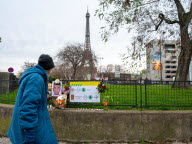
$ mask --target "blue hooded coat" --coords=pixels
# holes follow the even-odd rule
[[[12,119],[9,130],[8,129],[7,135],[10,139],[12,143],[13,144],[22,144],[22,143],[24,139],[24,130],[33,128],[36,131],[35,136],[35,144],[56,144],[58,143],[54,132],[51,124],[47,107],[47,89],[48,77],[45,70],[39,65],[34,66],[36,67],[32,67],[26,70],[22,75],[22,76],[19,81],[20,85],[17,96],[16,101],[14,108]]]

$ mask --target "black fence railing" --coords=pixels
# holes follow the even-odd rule
[[[179,81],[175,81],[175,83],[178,87],[173,87],[174,82],[172,81],[157,81],[133,80],[131,81],[103,81],[103,85],[104,83],[108,89],[105,93],[100,93],[100,103],[82,103],[84,102],[73,103],[68,101],[68,106],[78,106],[82,105],[103,106],[102,102],[106,101],[106,97],[109,104],[109,106],[121,106],[144,107],[192,107],[192,81],[185,81],[183,82]],[[14,103],[17,93],[19,86],[18,81],[7,81],[4,80],[0,81],[0,103],[10,103],[14,104]],[[63,87],[71,82],[78,81],[76,80],[63,80],[62,83],[63,83]]]
[[[143,95],[144,93],[143,101],[144,101],[143,105],[149,107],[155,106],[156,108],[157,106],[164,107],[192,107],[192,82],[190,81],[174,81],[176,82],[170,81],[153,81],[147,85],[144,85],[144,87],[142,87]],[[174,83],[175,87],[173,85]]]

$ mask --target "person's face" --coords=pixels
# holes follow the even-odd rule
[[[54,85],[53,89],[54,95],[59,95],[60,89],[60,85]]]
[[[50,70],[46,70],[46,73],[49,74],[50,74],[51,70],[50,68]]]

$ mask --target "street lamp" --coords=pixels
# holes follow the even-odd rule
[[[101,78],[101,60],[104,58],[102,57],[97,58],[100,60],[100,80]]]

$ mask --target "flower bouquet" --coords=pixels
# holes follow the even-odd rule
[[[64,109],[66,107],[67,101],[67,95],[65,94],[63,94],[59,96],[55,99],[57,100],[52,101],[53,105],[57,108]]]
[[[47,96],[47,108],[51,108],[52,106],[52,98],[49,96]]]
[[[63,89],[62,92],[64,94],[69,94],[70,90],[70,86],[67,84],[66,84]]]
[[[49,90],[47,93],[47,108],[51,108],[52,106],[52,101],[51,92]]]
[[[99,93],[103,93],[107,90],[109,89],[105,86],[107,85],[102,84],[101,82],[97,87]]]

